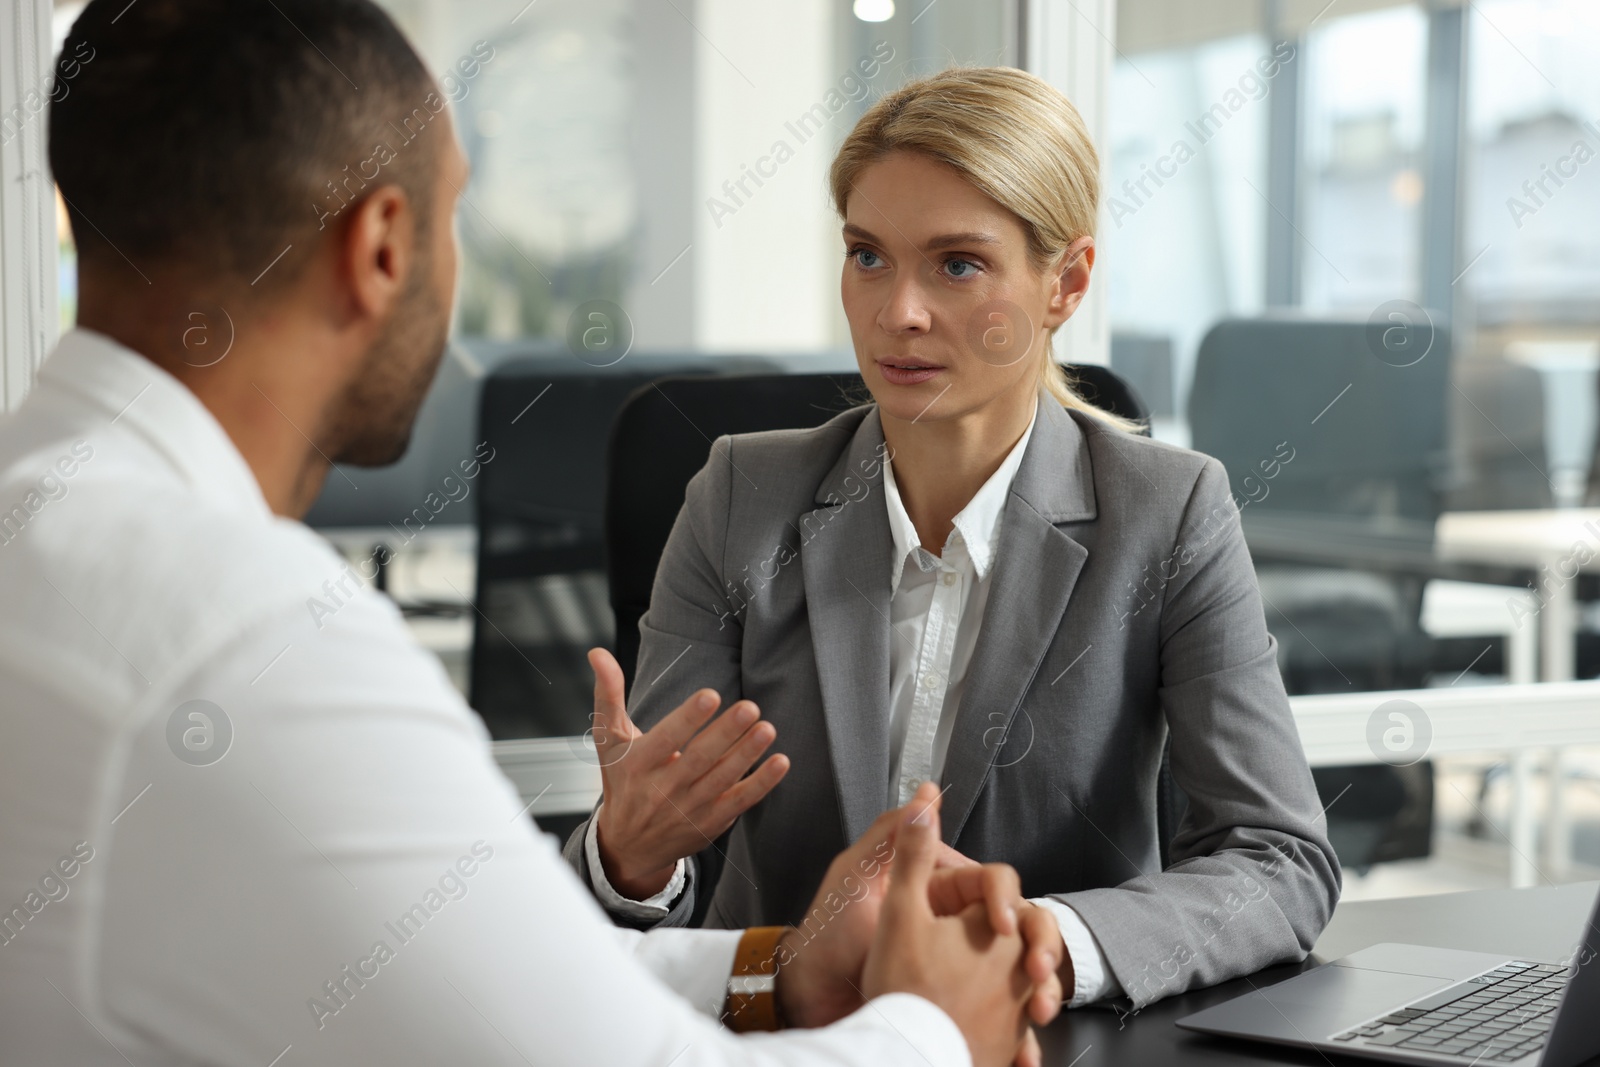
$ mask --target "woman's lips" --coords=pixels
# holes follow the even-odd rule
[[[887,382],[898,385],[914,385],[929,381],[945,369],[939,366],[905,365],[899,366],[887,363],[878,363],[879,370]]]

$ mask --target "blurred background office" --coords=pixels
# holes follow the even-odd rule
[[[629,644],[660,543],[630,535],[668,523],[685,474],[662,477],[664,500],[649,500],[655,463],[692,470],[716,431],[821,420],[853,362],[837,290],[841,248],[823,177],[836,145],[873,99],[914,76],[959,64],[1020,65],[1049,79],[1077,102],[1102,153],[1105,183],[1095,287],[1056,346],[1107,403],[1134,404],[1154,436],[1216,455],[1229,467],[1291,695],[1354,898],[1600,877],[1600,682],[1600,622],[1600,473],[1594,465],[1600,333],[1600,7],[1586,0],[792,0],[383,0],[438,74],[473,170],[456,219],[463,251],[454,339],[404,462],[386,471],[339,469],[307,519],[394,599],[488,724],[535,815],[554,830],[587,806],[595,788],[585,648]],[[51,336],[74,320],[74,258],[64,212],[44,189],[39,91],[71,91],[56,52],[81,4],[25,0],[0,34],[4,184],[5,408],[17,405]],[[697,408],[696,380],[811,375],[785,395],[751,384],[741,412]],[[203,321],[196,339],[225,353],[226,324]]]

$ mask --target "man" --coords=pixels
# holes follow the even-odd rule
[[[467,172],[437,88],[390,20],[366,0],[93,0],[76,22],[66,48],[88,42],[97,56],[51,113],[51,160],[79,245],[79,328],[65,336],[25,405],[0,428],[0,731],[0,1061],[8,1064],[593,1063],[1004,1063],[1017,1054],[1029,1020],[1048,1022],[1061,998],[1045,928],[1025,925],[1015,875],[999,865],[936,871],[938,809],[933,789],[880,820],[829,871],[804,931],[626,933],[610,928],[492,763],[485,732],[385,599],[362,589],[336,555],[299,523],[334,461],[372,466],[397,459],[444,346],[457,264],[451,213]],[[729,1023],[820,1027],[749,1041],[716,1024]],[[611,715],[613,664],[597,652],[597,699]]]

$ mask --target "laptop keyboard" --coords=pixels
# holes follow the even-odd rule
[[[1515,961],[1364,1025],[1334,1036],[1333,1041],[1392,1047],[1468,1059],[1483,1063],[1510,1062],[1539,1051],[1543,1047],[1566,981],[1566,967]]]

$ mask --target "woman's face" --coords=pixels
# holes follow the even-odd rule
[[[1093,259],[1093,238],[1079,238],[1051,271],[1039,272],[1029,263],[1026,230],[1018,218],[974,188],[955,169],[914,152],[894,152],[862,172],[849,194],[843,234],[846,255],[840,291],[860,369],[885,418],[930,423],[969,415],[996,403],[1031,403],[1046,345],[1045,330],[1059,325],[1075,310],[1086,288]]]

